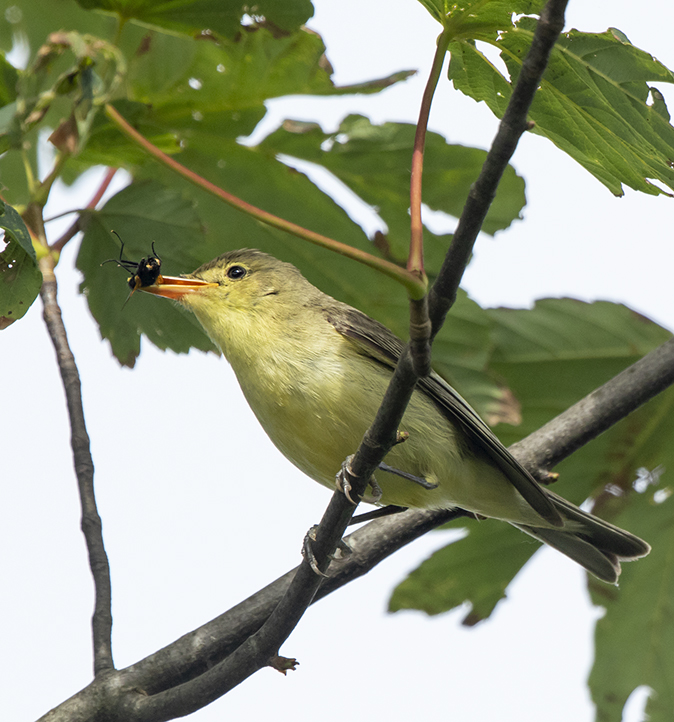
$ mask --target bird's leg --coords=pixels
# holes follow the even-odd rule
[[[438,484],[432,483],[422,478],[400,470],[381,462],[379,465],[379,469],[398,476],[407,480],[415,483],[423,487],[424,489],[431,490],[438,488]]]
[[[358,515],[353,517],[349,523],[350,526],[357,523],[361,523],[399,513],[407,510],[407,507],[403,507],[392,505],[388,505],[378,509]]]

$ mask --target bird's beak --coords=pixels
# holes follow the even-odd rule
[[[142,287],[138,289],[146,292],[175,300],[179,300],[185,296],[200,291],[205,288],[218,286],[217,283],[208,282],[194,278],[188,278],[165,276],[160,275],[154,284]]]

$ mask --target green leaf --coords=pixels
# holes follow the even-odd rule
[[[450,0],[418,0],[443,27],[450,29],[454,37],[461,36],[468,38],[473,38],[479,29],[498,27],[511,23],[513,14],[531,14],[540,12],[544,4],[544,0],[486,0],[465,0],[460,5]]]
[[[518,427],[505,427],[498,430],[502,441],[509,445],[532,432],[669,338],[670,334],[663,328],[623,305],[606,302],[587,303],[568,298],[538,300],[532,310],[499,308],[490,310],[489,315],[495,324],[493,333],[494,351],[488,366],[503,377],[522,404],[524,422]]]
[[[77,259],[77,267],[85,275],[80,290],[85,294],[90,309],[99,324],[102,336],[109,340],[114,354],[121,364],[132,367],[140,351],[140,336],[143,332],[158,348],[186,352],[192,347],[205,350],[216,350],[191,314],[184,313],[179,307],[138,292],[129,299],[128,274],[116,268],[114,263],[101,265],[109,259],[119,259],[121,247],[110,231],[115,230],[123,240],[125,258],[136,261],[151,254],[152,241],[162,262],[162,272],[176,275],[199,265],[203,256],[203,229],[190,201],[153,181],[132,184],[110,199],[101,210],[87,213],[85,232]]]
[[[291,94],[325,95],[352,92],[376,92],[407,75],[405,73],[347,88],[336,88],[330,77],[331,71],[324,58],[325,47],[319,35],[302,30],[278,39],[265,28],[252,28],[233,41],[223,41],[217,44],[152,32],[136,39],[143,51],[132,54],[127,86],[129,100],[115,101],[115,108],[149,140],[165,152],[173,154],[190,145],[209,149],[212,154],[222,154],[225,141],[250,134],[266,113],[265,103],[269,98]],[[94,121],[86,148],[68,163],[68,180],[95,164],[135,166],[144,162],[146,156],[140,148],[120,135],[119,129],[100,113]]]
[[[180,34],[194,35],[207,30],[229,37],[234,37],[241,29],[242,18],[248,17],[261,24],[268,24],[279,32],[289,32],[297,29],[313,15],[313,7],[310,0],[259,0],[253,7],[239,0],[77,0],[83,8],[116,14],[123,21],[133,20],[141,24]]]
[[[512,579],[541,545],[509,525],[489,519],[472,525],[468,536],[450,544],[435,552],[396,587],[389,601],[389,611],[394,612],[403,609],[417,609],[431,615],[443,613],[462,605],[467,600],[471,601],[471,610],[464,620],[464,624],[471,626],[488,617],[500,599],[505,597],[505,590]],[[455,522],[443,528],[465,525],[465,519],[460,523]]]
[[[530,117],[536,123],[532,131],[547,137],[582,165],[617,195],[622,195],[622,184],[653,195],[663,192],[651,179],[674,188],[674,133],[662,97],[649,87],[650,82],[674,82],[674,74],[649,54],[631,45],[621,32],[614,30],[593,34],[573,30],[560,36],[530,110]],[[510,97],[512,85],[469,40],[450,43],[451,60],[448,73],[456,88],[477,100],[483,100],[498,117],[502,116]],[[514,84],[532,40],[536,21],[528,16],[517,21],[480,28],[470,37],[490,43],[498,48]],[[648,106],[649,93],[654,102]]]
[[[4,56],[0,55],[0,154],[4,153],[11,145],[10,135],[16,110],[16,99],[17,95],[16,88],[18,80],[18,73],[14,67],[5,60]]]
[[[286,155],[316,163],[332,173],[378,213],[388,227],[385,241],[387,254],[401,264],[406,261],[409,241],[409,171],[414,141],[415,125],[402,123],[389,123],[374,125],[364,116],[352,115],[344,119],[336,133],[325,134],[317,125],[288,121],[260,145],[261,150]],[[478,176],[487,153],[479,149],[449,144],[440,134],[429,132],[425,137],[423,202],[431,209],[445,212],[458,219],[473,182]],[[509,165],[483,226],[483,231],[492,234],[507,227],[518,218],[525,203],[524,182]],[[431,276],[438,271],[448,244],[449,239],[427,234],[427,271]]]
[[[636,495],[614,520],[647,539],[653,545],[650,555],[637,563],[625,564],[619,588],[605,588],[591,581],[590,588],[593,602],[607,611],[597,623],[595,660],[589,680],[592,697],[597,707],[597,722],[611,722],[622,717],[622,711],[628,697],[639,685],[647,685],[652,691],[646,710],[647,719],[653,722],[670,722],[674,708],[674,624],[674,577],[671,560],[674,549],[674,500],[671,496],[674,486],[674,448],[671,443],[674,431],[671,420],[674,415],[674,391],[671,389],[647,405],[651,422],[641,433],[641,464],[651,472],[655,485]]]
[[[16,84],[18,80],[18,71],[5,59],[4,55],[0,55],[0,109],[15,101],[17,96],[16,89]]]
[[[37,266],[36,254],[28,231],[20,216],[14,208],[0,201],[0,226],[5,232],[4,241],[0,239],[0,245],[5,245],[0,252],[0,329],[3,329],[24,315],[39,293],[42,282],[42,275]]]
[[[548,299],[539,301],[532,310],[494,309],[487,312],[494,325],[490,328],[493,352],[486,368],[502,378],[520,402],[523,422],[518,426],[500,425],[495,429],[503,442],[509,445],[534,430],[672,336],[667,331],[624,306],[603,302],[588,304],[571,299]],[[639,467],[666,465],[674,435],[674,411],[671,391],[645,405],[557,466],[560,477],[554,490],[578,505],[589,497],[597,497],[597,513],[654,543],[658,520],[645,516],[639,524],[632,524],[632,504],[642,505],[642,497],[631,489]],[[467,525],[468,535],[427,560],[405,580],[399,597],[397,588],[392,601],[393,608],[418,608],[431,613],[448,610],[468,600],[474,608],[468,621],[472,623],[486,617],[501,598],[512,577],[538,547],[519,531],[493,521]],[[627,586],[632,570],[645,563],[642,559],[626,568],[623,586]],[[620,495],[618,500],[608,504],[606,488]],[[658,581],[654,576],[653,586],[644,594],[656,594]],[[466,526],[465,519],[452,523],[452,527]],[[456,567],[451,566],[452,553],[458,554]],[[605,591],[613,589],[597,582],[596,587]]]

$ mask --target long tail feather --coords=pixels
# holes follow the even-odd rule
[[[548,492],[556,508],[564,519],[565,527],[561,529],[520,525],[516,526],[535,538],[551,546],[572,559],[598,578],[613,584],[617,583],[621,570],[620,562],[639,558],[648,554],[651,548],[645,541],[622,529],[583,511],[554,493]]]

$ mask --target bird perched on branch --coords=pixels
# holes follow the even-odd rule
[[[230,362],[247,400],[271,440],[290,461],[317,482],[334,489],[335,476],[347,456],[355,451],[374,417],[404,345],[388,328],[357,310],[326,295],[307,281],[295,267],[256,250],[230,251],[182,278],[161,276],[155,284],[140,290],[173,299],[194,313],[202,326]],[[539,485],[498,440],[478,415],[444,379],[434,373],[418,382],[399,428],[410,436],[392,448],[376,475],[377,504],[428,509],[457,508],[505,521],[562,552],[607,583],[617,582],[621,561],[643,557],[651,550],[648,544],[632,534],[587,513]]]

